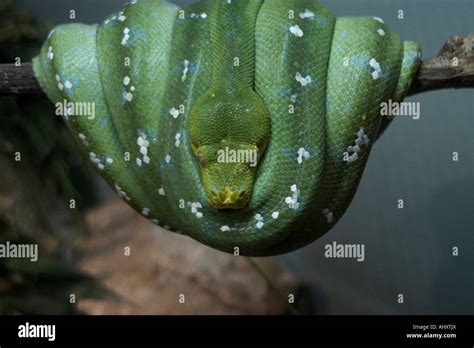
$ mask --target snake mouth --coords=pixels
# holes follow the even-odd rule
[[[245,207],[248,203],[248,196],[246,191],[233,188],[226,186],[221,190],[217,191],[213,190],[210,191],[208,197],[210,203],[214,208],[219,209],[241,209]]]
[[[241,209],[248,205],[251,199],[255,176],[255,169],[245,164],[231,164],[214,163],[207,164],[205,168],[201,168],[201,176],[204,192],[210,205],[216,209]]]

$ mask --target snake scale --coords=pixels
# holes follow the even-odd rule
[[[99,25],[70,24],[58,26],[50,34],[34,64],[35,74],[42,88],[53,103],[93,103],[96,117],[84,117],[67,110],[62,115],[71,132],[107,181],[127,203],[151,221],[169,230],[187,235],[213,248],[242,255],[265,256],[290,252],[311,243],[332,228],[342,216],[354,196],[380,125],[380,104],[385,101],[402,101],[420,64],[421,51],[415,42],[403,41],[378,18],[335,17],[329,9],[313,0],[204,0],[184,8],[159,0],[133,0]],[[236,153],[255,154],[256,164],[236,159]],[[220,157],[225,148],[228,156],[225,161]]]

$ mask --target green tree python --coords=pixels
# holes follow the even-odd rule
[[[263,256],[290,252],[311,243],[332,228],[342,216],[354,196],[381,122],[380,104],[385,101],[402,101],[420,64],[421,51],[416,42],[403,41],[378,18],[335,17],[329,9],[313,0],[207,0],[182,8],[162,0],[133,0],[99,25],[72,24],[59,26],[52,31],[34,63],[35,76],[51,101],[68,105],[62,116],[71,131],[102,175],[124,200],[151,221],[169,230],[187,235],[213,248],[232,253],[238,250],[240,255]],[[72,112],[82,103],[92,103],[95,108],[95,117],[85,117]]]

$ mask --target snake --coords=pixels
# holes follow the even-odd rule
[[[184,7],[160,0],[132,0],[99,24],[63,24],[53,29],[33,62],[34,73],[42,89],[56,106],[56,113],[63,118],[71,134],[99,172],[122,199],[151,222],[171,231],[188,236],[212,248],[242,256],[271,256],[295,251],[315,241],[335,226],[347,209],[355,194],[381,124],[380,105],[386,101],[401,102],[405,98],[421,62],[421,49],[415,41],[404,41],[377,17],[336,17],[328,7],[314,0],[203,0]]]

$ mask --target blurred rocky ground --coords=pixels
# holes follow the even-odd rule
[[[284,314],[310,311],[304,285],[291,273],[280,264],[276,258],[254,258],[255,264],[245,257],[234,256],[209,248],[187,237],[166,231],[154,225],[136,213],[120,200],[114,199],[91,211],[86,217],[92,233],[83,246],[84,254],[80,265],[80,269],[100,280],[108,288],[121,298],[121,301],[94,299],[78,300],[78,309],[91,314]],[[295,295],[296,305],[289,305],[288,300],[290,293]],[[263,272],[263,276],[255,265]]]

